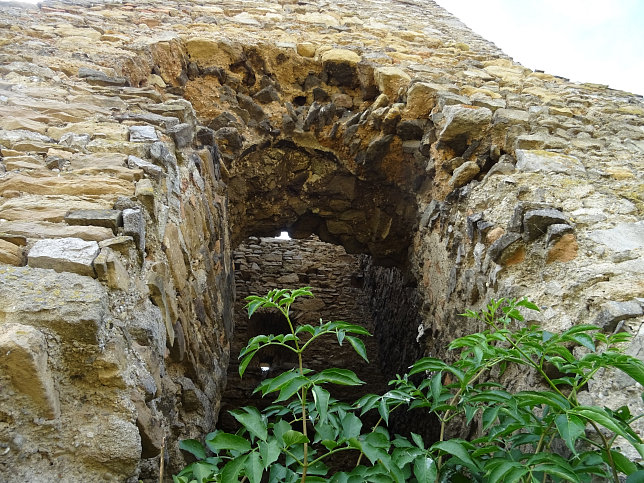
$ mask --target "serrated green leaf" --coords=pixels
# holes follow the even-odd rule
[[[229,412],[235,417],[235,419],[239,422],[253,435],[263,441],[266,441],[267,437],[267,423],[257,409],[253,407],[245,407],[240,410],[234,410]]]
[[[214,479],[212,478],[217,472],[217,468],[210,464],[202,462],[197,462],[192,465],[192,469],[193,477],[200,483],[206,481],[211,481]]]
[[[617,469],[621,472],[628,476],[636,472],[638,470],[637,465],[624,455],[618,451],[610,450],[611,457]],[[603,450],[601,455],[603,460],[610,465],[610,460],[608,457],[607,452]]]
[[[314,383],[322,383],[326,382],[341,385],[349,385],[351,386],[364,384],[364,381],[360,380],[354,372],[347,369],[332,368],[330,369],[326,369],[314,375],[311,379]]]
[[[267,442],[260,441],[258,445],[262,463],[264,469],[268,469],[272,463],[274,463],[279,458],[280,454],[280,449],[278,441],[275,439],[271,439]]]
[[[357,354],[361,357],[367,362],[369,362],[366,351],[365,343],[360,339],[356,337],[352,336],[346,336],[346,338],[350,343]]]
[[[327,419],[328,408],[329,406],[330,395],[328,391],[321,387],[316,385],[312,385],[312,390],[315,406],[318,412],[321,422],[325,423]]]
[[[292,430],[288,430],[282,437],[285,447],[289,447],[296,444],[302,444],[310,442],[307,436],[302,433],[298,431]]]
[[[179,446],[181,450],[187,451],[197,458],[198,460],[202,460],[206,458],[206,454],[205,449],[202,444],[198,440],[194,439],[188,439],[180,441]]]
[[[206,439],[206,443],[213,452],[218,452],[224,450],[229,450],[241,452],[246,452],[251,450],[251,444],[247,439],[237,435],[221,432],[216,432],[212,438]]]
[[[555,423],[560,436],[571,451],[575,454],[577,453],[575,446],[577,439],[585,434],[585,422],[575,415],[564,413],[555,417]]]
[[[264,467],[263,467],[260,456],[257,452],[252,452],[247,459],[244,466],[245,470],[245,476],[249,479],[250,483],[260,483],[262,476]]]
[[[581,483],[579,478],[572,469],[573,468],[565,467],[559,463],[559,465],[549,464],[540,464],[533,467],[533,472],[542,472],[547,474],[554,475],[560,478],[576,483]]]
[[[441,441],[432,445],[432,449],[439,449],[451,455],[456,457],[463,462],[463,463],[470,468],[478,469],[478,467],[469,455],[466,442],[461,440],[453,439],[451,440]]]
[[[346,439],[357,438],[360,434],[362,427],[362,421],[352,413],[348,413],[342,418],[341,427],[341,436]]]
[[[619,421],[609,415],[606,411],[601,408],[593,406],[579,406],[570,410],[569,413],[574,414],[588,420],[598,423],[618,435],[622,436],[630,442],[636,444],[641,444],[641,439],[630,428],[622,426]]]
[[[483,410],[482,417],[482,431],[486,431],[496,420],[500,409],[501,409],[501,405],[495,405],[487,407]]]
[[[240,377],[242,377],[248,365],[251,361],[255,355],[257,351],[256,350],[246,355],[239,365],[239,370],[238,370]]]
[[[279,395],[275,402],[279,402],[288,400],[295,394],[303,387],[307,385],[311,382],[307,377],[297,375],[298,376],[289,381],[289,382],[281,387]]]
[[[630,474],[626,480],[625,483],[641,483],[644,479],[644,470],[639,470],[635,472]]]
[[[524,299],[516,303],[516,306],[519,306],[524,307],[528,309],[536,311],[540,311],[539,307],[535,304],[527,299]]]
[[[421,436],[413,432],[410,432],[411,437],[414,443],[421,449],[425,449],[424,442]]]
[[[224,467],[221,474],[222,481],[229,483],[238,482],[238,477],[242,470],[245,464],[249,454],[244,454],[229,461]]]
[[[414,461],[413,473],[416,478],[418,482],[433,482],[437,481],[438,474],[436,464],[432,458],[424,455],[422,455],[415,458]]]

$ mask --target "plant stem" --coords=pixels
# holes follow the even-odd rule
[[[609,462],[609,464],[612,470],[613,476],[615,483],[619,483],[619,478],[615,463],[612,456],[610,449],[611,444],[608,441],[604,435],[593,420],[588,420],[598,434],[602,440]]]

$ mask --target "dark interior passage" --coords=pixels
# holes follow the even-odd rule
[[[250,337],[263,334],[288,332],[288,326],[280,314],[259,311],[249,320],[244,308],[246,295],[264,295],[273,288],[296,288],[310,285],[316,297],[302,299],[292,307],[294,324],[303,323],[317,324],[321,320],[341,320],[362,325],[372,333],[373,337],[364,337],[370,364],[363,361],[346,343],[341,348],[335,339],[322,340],[305,354],[305,365],[314,370],[337,367],[353,369],[366,384],[359,387],[334,386],[329,388],[335,398],[352,402],[365,393],[384,394],[388,389],[387,382],[397,373],[405,372],[410,364],[421,355],[421,345],[416,341],[418,317],[415,287],[397,268],[385,268],[374,265],[370,256],[346,254],[344,247],[321,242],[316,236],[303,240],[250,237],[234,253],[236,283],[235,328],[226,390],[223,396],[218,428],[234,432],[237,422],[225,411],[248,404],[263,408],[273,401],[251,392],[263,378],[274,376],[298,365],[290,350],[266,350],[258,354],[241,380],[238,374],[238,355]],[[436,424],[425,415],[418,412],[403,414],[392,416],[392,432],[400,433],[417,432],[431,441]]]

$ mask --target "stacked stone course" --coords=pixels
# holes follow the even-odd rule
[[[644,245],[644,104],[642,97],[592,84],[578,84],[518,65],[431,1],[348,1],[339,3],[276,1],[114,2],[72,0],[46,1],[38,9],[9,5],[0,9],[0,449],[0,474],[30,481],[155,478],[164,437],[170,471],[184,464],[177,440],[209,432],[216,422],[233,335],[233,248],[248,237],[273,235],[286,226],[299,239],[313,234],[389,267],[370,270],[369,293],[380,294],[388,280],[398,279],[408,307],[417,308],[418,328],[382,320],[381,337],[390,342],[400,330],[409,352],[442,355],[449,340],[474,330],[456,315],[467,307],[477,307],[490,297],[527,295],[544,309],[533,320],[554,331],[582,322],[596,322],[608,332],[625,329],[635,336],[628,353],[643,356]],[[586,395],[588,402],[641,409],[640,388],[623,378],[606,375]],[[406,310],[387,304],[383,311],[393,316]]]

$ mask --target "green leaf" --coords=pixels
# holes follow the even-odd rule
[[[280,419],[277,423],[274,424],[273,429],[273,433],[275,437],[280,444],[284,444],[284,438],[283,440],[285,434],[292,429],[290,424],[284,419]]]
[[[482,431],[486,431],[496,420],[500,409],[501,409],[501,405],[496,405],[492,406],[489,406],[485,408],[482,414]]]
[[[251,450],[251,444],[247,439],[237,435],[222,432],[218,432],[210,439],[206,439],[206,443],[211,450],[216,453],[222,450],[229,450],[241,452],[246,452]]]
[[[639,470],[635,472],[630,474],[627,479],[625,483],[641,483],[644,479],[644,470]]]
[[[279,445],[276,439],[270,439],[267,443],[260,441],[258,445],[260,454],[264,469],[268,469],[272,463],[274,463],[279,458],[280,454],[280,450]]]
[[[466,447],[467,443],[464,441],[456,439],[451,439],[453,440],[441,441],[432,445],[432,449],[439,449],[457,458],[470,468],[478,470],[478,467],[471,458]]]
[[[348,439],[353,438],[357,438],[360,434],[362,427],[362,421],[352,413],[348,413],[342,418],[341,427],[341,434],[343,438]]]
[[[522,468],[528,471],[528,469],[523,465],[514,461],[502,460],[501,461],[495,460],[495,464],[486,465],[486,468],[491,468],[487,481],[490,483],[495,483],[500,482],[504,483],[507,481],[505,477],[509,473],[513,471],[518,468]]]
[[[245,463],[245,473],[251,483],[260,483],[261,481],[263,471],[263,467],[260,456],[257,452],[251,452]]]
[[[302,444],[310,442],[307,436],[302,433],[298,431],[293,430],[289,430],[283,435],[283,439],[285,447],[289,447],[296,444]]]
[[[365,344],[362,340],[356,337],[352,336],[347,336],[346,338],[350,343],[356,352],[361,357],[367,362],[369,362],[366,352]]]
[[[312,390],[315,406],[317,410],[320,417],[320,422],[325,423],[326,422],[330,396],[329,392],[323,388],[319,386],[313,384]]]
[[[344,330],[338,330],[337,333],[337,339],[340,346],[342,346],[346,333]]]
[[[245,407],[240,410],[229,411],[250,433],[265,442],[267,438],[267,425],[265,420],[256,408],[252,407]]]
[[[307,378],[303,376],[297,376],[291,380],[286,384],[282,386],[278,397],[275,402],[285,401],[292,397],[296,393],[304,386],[309,384],[311,381]]]
[[[556,408],[561,411],[564,411],[570,408],[570,404],[567,399],[560,395],[550,391],[521,391],[515,395],[515,399],[522,405],[527,405],[533,407],[535,406],[546,405]]]
[[[564,480],[579,483],[580,481],[579,477],[577,476],[572,468],[567,468],[561,465],[549,464],[540,464],[532,468],[534,472],[543,472],[548,474],[557,476],[564,479]]]
[[[634,357],[628,355],[611,353],[604,353],[602,357],[610,357],[610,365],[619,369],[640,384],[644,385],[644,362]]]
[[[555,423],[558,431],[561,437],[572,452],[576,455],[575,443],[577,439],[585,434],[585,428],[586,424],[579,417],[566,413],[565,414],[561,414],[555,417]]]
[[[229,483],[238,482],[238,477],[244,466],[248,457],[248,454],[244,454],[229,461],[224,467],[221,474],[221,480]]]
[[[437,479],[437,468],[435,463],[433,459],[425,455],[421,455],[414,460],[414,466],[413,471],[416,478],[418,482],[435,482]]]
[[[536,311],[540,311],[539,307],[535,304],[527,299],[524,299],[516,303],[516,306],[519,306],[524,307],[528,309]]]
[[[601,425],[626,439],[631,443],[640,444],[641,440],[630,428],[622,426],[619,421],[612,417],[602,408],[591,406],[580,406],[570,410],[569,413],[577,415],[585,419],[592,421]]]
[[[442,371],[438,371],[431,379],[430,387],[432,398],[434,402],[439,402],[442,390]]]
[[[326,369],[314,375],[311,379],[314,383],[327,382],[342,385],[349,385],[351,386],[364,384],[364,381],[360,380],[353,371],[346,369],[330,368],[332,369]]]
[[[578,334],[572,334],[562,338],[562,340],[572,340],[576,342],[594,352],[595,350],[595,345],[592,337],[585,333],[576,333]]]
[[[179,445],[179,449],[187,451],[197,458],[198,460],[202,460],[206,458],[206,453],[202,443],[195,439],[187,439],[180,441]]]
[[[199,482],[208,481],[212,481],[211,477],[216,474],[217,470],[216,466],[209,464],[201,462],[195,462],[192,467],[193,477]]]
[[[410,433],[411,437],[413,441],[420,449],[424,449],[425,448],[423,440],[421,436],[415,433],[411,432]]]
[[[614,450],[610,450],[610,454],[617,469],[621,472],[628,476],[636,472],[637,470],[637,465],[624,455],[619,452]],[[602,458],[606,463],[610,465],[610,460],[605,450],[602,450]]]
[[[239,367],[239,373],[240,377],[242,377],[248,365],[256,354],[257,350],[255,350],[245,356],[243,360],[240,362]]]

